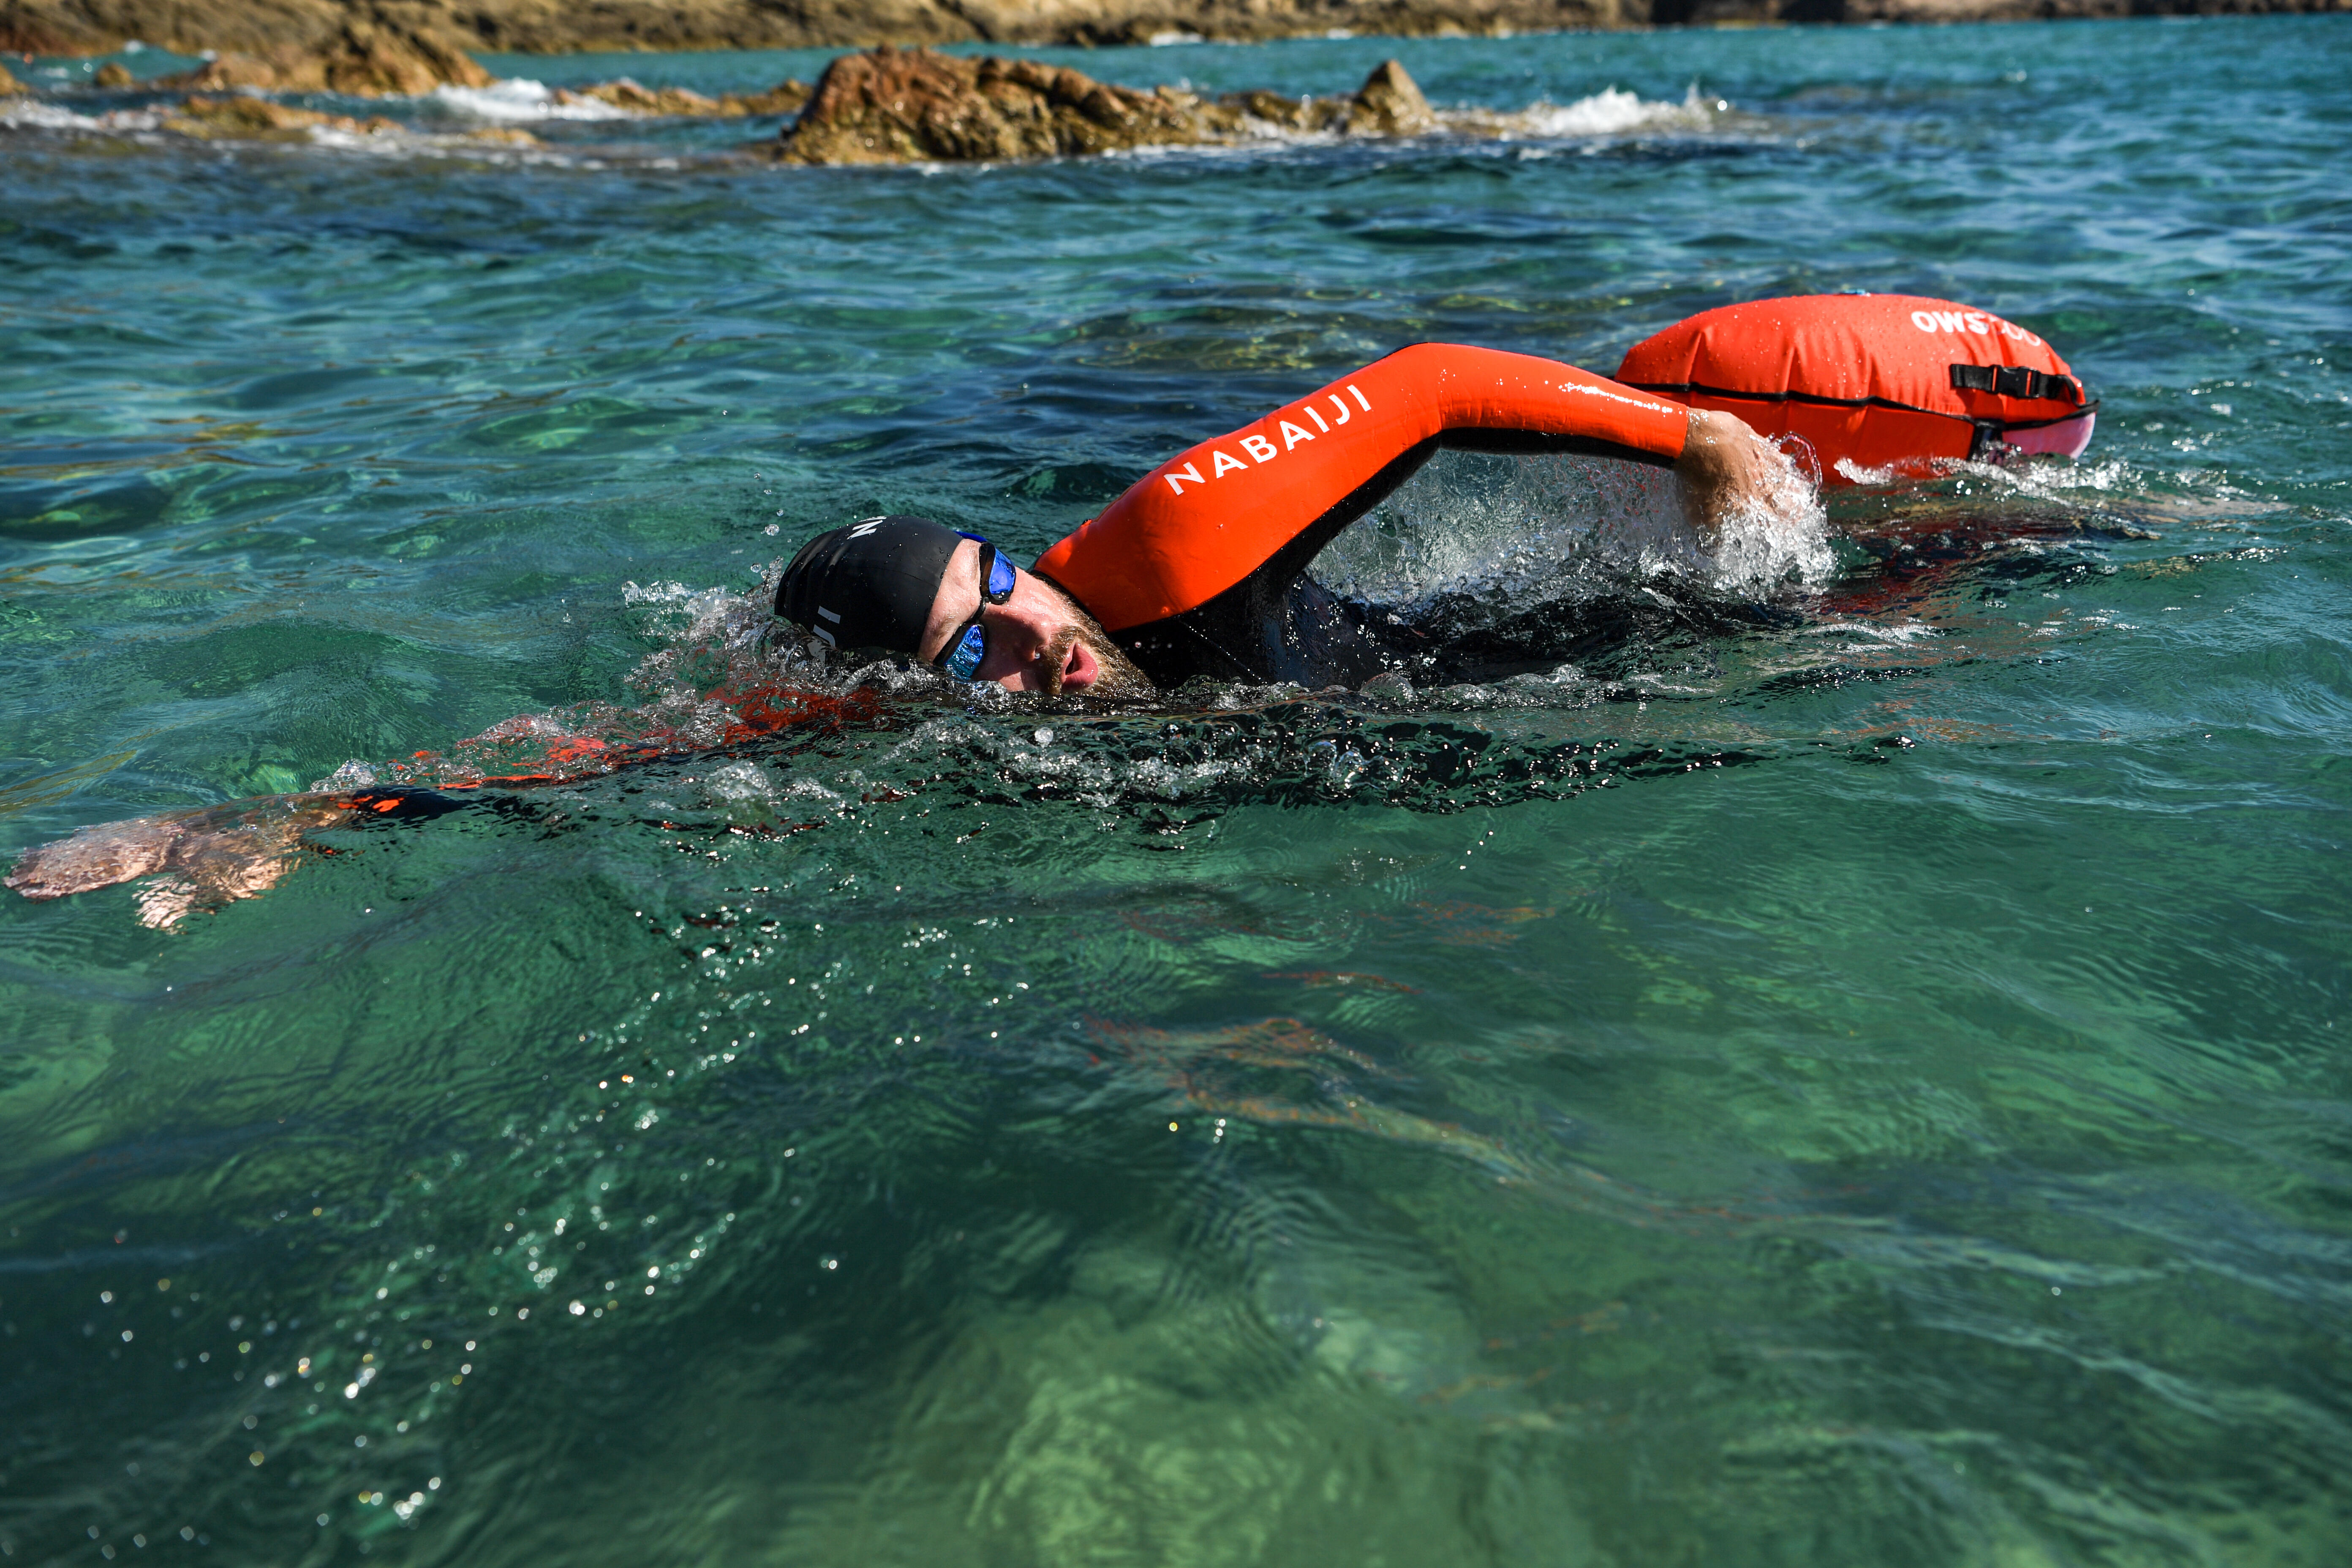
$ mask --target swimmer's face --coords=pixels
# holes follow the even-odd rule
[[[1099,697],[1149,696],[1153,688],[1139,669],[1114,645],[1097,623],[1063,593],[1029,573],[1016,569],[1013,592],[1003,605],[985,605],[981,589],[979,543],[968,539],[961,542],[950,558],[931,607],[916,657],[929,664],[978,611],[986,639],[986,656],[973,673],[974,681],[997,684],[1010,690],[1057,695],[1083,691]]]

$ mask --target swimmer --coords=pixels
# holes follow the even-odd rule
[[[1681,481],[1690,524],[1703,542],[1736,515],[1770,510],[1795,479],[1790,460],[1734,415],[1691,408],[1552,361],[1459,345],[1423,344],[1400,351],[1226,436],[1198,445],[1160,466],[1025,571],[987,541],[921,517],[874,517],[816,537],[796,554],[778,584],[776,613],[834,648],[909,655],[955,679],[1048,696],[1139,698],[1193,678],[1352,687],[1394,665],[1412,631],[1375,607],[1340,602],[1305,574],[1313,556],[1442,448],[1613,457],[1670,468]]]
[[[1353,686],[1391,666],[1412,630],[1368,606],[1342,603],[1304,574],[1314,555],[1442,448],[1614,457],[1671,469],[1681,481],[1689,525],[1702,541],[1733,517],[1771,508],[1795,479],[1790,461],[1732,414],[1696,410],[1549,360],[1455,345],[1423,344],[1400,351],[1229,435],[1198,445],[1160,466],[1025,571],[986,541],[922,518],[870,519],[819,535],[798,552],[779,581],[776,613],[834,648],[913,656],[956,679],[1047,696],[1139,699],[1193,677]],[[28,899],[50,900],[142,878],[141,922],[168,930],[191,913],[265,892],[298,864],[307,835],[362,821],[415,819],[458,808],[457,800],[428,789],[392,788],[266,797],[92,826],[25,853],[4,883]]]

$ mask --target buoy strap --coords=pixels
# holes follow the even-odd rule
[[[1954,390],[1988,392],[2007,397],[2057,400],[2078,405],[2085,401],[2081,383],[2072,376],[2042,372],[2026,366],[1986,365],[1956,363],[1949,365],[1949,384]]]

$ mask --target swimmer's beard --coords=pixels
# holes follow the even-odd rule
[[[1141,669],[1118,647],[1098,622],[1066,595],[1062,598],[1072,621],[1053,637],[1040,661],[1045,669],[1045,696],[1063,696],[1063,673],[1073,647],[1083,642],[1100,668],[1094,682],[1071,694],[1087,699],[1113,700],[1141,700],[1156,696],[1157,689]]]

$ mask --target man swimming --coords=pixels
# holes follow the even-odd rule
[[[1194,678],[1353,687],[1395,664],[1403,626],[1373,607],[1340,602],[1305,574],[1314,556],[1442,448],[1612,457],[1671,468],[1682,481],[1691,524],[1703,537],[1738,511],[1768,509],[1793,475],[1788,460],[1734,416],[1692,409],[1553,361],[1460,345],[1423,344],[1403,349],[1228,435],[1194,446],[1145,476],[1097,517],[1023,571],[988,542],[913,516],[871,518],[812,539],[788,566],[777,588],[776,612],[833,647],[908,654],[958,679],[1053,696],[1135,697]]]
[[[954,679],[1049,696],[1139,698],[1192,678],[1353,686],[1392,666],[1413,632],[1373,607],[1340,602],[1305,574],[1314,555],[1442,448],[1615,457],[1670,468],[1681,480],[1690,525],[1702,537],[1744,510],[1768,510],[1795,479],[1790,462],[1733,415],[1694,410],[1552,361],[1457,345],[1425,344],[1402,350],[1252,424],[1178,455],[1023,571],[988,542],[912,516],[872,518],[818,536],[798,552],[778,583],[776,612],[834,648],[911,655]],[[366,819],[432,816],[459,805],[436,790],[396,786],[273,796],[93,826],[26,852],[5,883],[29,899],[50,899],[141,879],[140,919],[167,928],[194,911],[264,892],[296,864],[308,834]],[[663,754],[662,747],[606,748],[601,740],[575,737],[596,754],[589,773]],[[771,730],[792,716],[768,703]],[[479,783],[554,782],[551,774]]]

